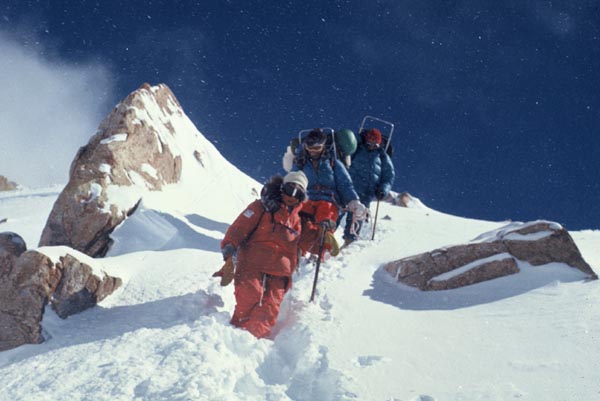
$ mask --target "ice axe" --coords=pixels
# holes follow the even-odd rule
[[[376,210],[373,223],[373,228],[371,240],[374,240],[376,228],[376,226],[378,214],[380,202],[379,198],[377,201]]]
[[[309,302],[313,302],[315,296],[318,277],[321,261],[321,256],[323,253],[325,245],[325,235],[326,231],[323,227],[321,233],[319,240],[319,249],[317,259],[313,284],[310,300]]]

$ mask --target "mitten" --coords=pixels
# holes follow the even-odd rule
[[[386,195],[382,188],[377,188],[375,194],[375,195],[378,200],[382,200]]]
[[[214,277],[221,277],[220,286],[226,286],[231,283],[234,277],[234,268],[233,259],[231,256],[226,259],[225,263],[221,269],[212,275]]]
[[[334,257],[338,255],[340,251],[340,247],[339,244],[334,236],[334,234],[330,232],[326,232],[325,235],[325,244],[329,246],[327,248],[329,251],[330,255]]]
[[[354,214],[353,219],[357,221],[361,221],[365,219],[367,216],[367,208],[358,200],[353,200],[347,204],[347,209]]]

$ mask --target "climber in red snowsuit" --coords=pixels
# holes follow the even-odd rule
[[[225,266],[214,275],[223,277],[221,284],[225,285],[234,278],[236,305],[231,321],[233,325],[247,330],[258,338],[267,337],[276,322],[280,306],[285,294],[292,284],[292,275],[298,264],[298,251],[301,234],[301,220],[298,214],[306,197],[307,179],[303,172],[292,172],[283,177],[273,177],[270,183],[266,184],[261,194],[261,200],[254,201],[240,214],[228,229],[221,243]],[[234,254],[236,258],[235,274],[233,259]]]

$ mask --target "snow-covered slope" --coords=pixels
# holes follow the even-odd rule
[[[181,175],[176,184],[167,184],[158,191],[149,189],[157,186],[148,179],[159,179],[158,174],[154,167],[142,160],[141,171],[136,171],[123,160],[120,167],[125,169],[126,185],[111,182],[111,172],[106,173],[109,183],[106,190],[108,197],[106,208],[115,203],[120,210],[128,210],[138,202],[141,193],[146,208],[155,209],[166,208],[183,214],[194,213],[223,221],[229,220],[236,216],[235,210],[242,207],[260,191],[260,184],[243,173],[220,154],[212,143],[203,136],[184,112],[171,91],[163,84],[152,86],[145,84],[120,103],[100,126],[99,134],[91,139],[111,136],[101,140],[100,144],[123,143],[129,138],[127,133],[121,133],[124,120],[134,127],[129,128],[140,149],[149,152],[139,142],[156,144],[160,156],[167,148],[173,159],[180,159],[181,167]],[[124,145],[113,151],[118,153],[120,159],[127,159],[129,148]],[[134,131],[138,126],[151,128],[144,130]],[[155,142],[147,136],[156,136]]]
[[[238,210],[251,201],[260,189],[261,185],[243,173],[223,157],[211,142],[200,133],[178,104],[171,99],[164,111],[150,92],[155,94],[163,90],[163,85],[149,87],[148,91],[140,91],[141,103],[136,115],[139,120],[157,128],[156,135],[160,136],[160,143],[165,143],[174,154],[182,159],[182,174],[179,183],[168,186],[161,191],[151,191],[143,197],[146,207],[157,209],[166,209],[183,213],[194,213],[222,221],[228,221],[237,216]]]
[[[97,307],[62,321],[49,309],[42,321],[48,341],[0,353],[0,400],[343,400],[536,400],[592,400],[600,397],[600,341],[600,282],[583,282],[580,272],[560,265],[538,267],[524,266],[520,274],[455,290],[425,293],[396,284],[380,268],[382,263],[442,246],[466,242],[505,223],[472,220],[446,215],[425,208],[410,209],[381,205],[375,241],[357,241],[321,266],[316,303],[308,303],[315,268],[306,264],[294,278],[294,286],[284,302],[273,340],[260,340],[227,324],[234,305],[233,286],[222,288],[211,275],[222,263],[217,244],[227,226],[222,217],[212,217],[211,208],[233,209],[219,212],[219,216],[236,216],[245,200],[235,200],[236,175],[220,177],[227,182],[223,203],[196,212],[176,199],[149,199],[141,213],[121,228],[121,251],[97,262],[110,273],[123,278],[124,286]],[[35,244],[57,193],[57,189],[11,192],[0,195],[0,216],[9,218],[0,230],[21,232],[30,246]],[[599,230],[572,233],[587,261],[600,271]]]
[[[178,183],[166,185],[161,191],[144,191],[144,180],[133,186],[114,186],[111,196],[131,201],[125,203],[136,204],[141,190],[143,194],[141,203],[133,216],[125,220],[110,236],[115,242],[108,255],[116,255],[144,250],[161,250],[190,247],[214,250],[218,248],[219,231],[226,229],[228,223],[234,219],[242,208],[257,197],[262,185],[246,175],[224,158],[210,141],[203,136],[183,111],[169,90],[163,84],[156,86],[144,86],[134,93],[138,96],[134,101],[135,116],[138,123],[154,127],[153,133],[159,137],[158,143],[169,148],[174,156],[181,158],[181,176]]]

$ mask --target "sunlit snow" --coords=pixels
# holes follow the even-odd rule
[[[375,239],[358,241],[321,265],[315,303],[308,303],[314,276],[314,265],[303,263],[285,300],[272,338],[260,340],[228,324],[234,305],[233,286],[221,287],[211,275],[223,264],[218,245],[228,225],[256,195],[251,194],[252,179],[222,163],[212,144],[204,143],[207,166],[217,164],[208,176],[200,169],[187,169],[184,181],[159,192],[145,192],[136,212],[112,233],[115,242],[108,257],[101,259],[82,258],[91,266],[123,279],[123,286],[96,307],[62,321],[49,307],[42,320],[46,342],[0,353],[0,400],[249,400],[418,401],[595,400],[600,394],[600,286],[599,281],[585,282],[582,272],[557,263],[538,267],[519,262],[520,274],[448,291],[424,292],[398,284],[381,266],[387,262],[442,247],[463,243],[505,227],[507,223],[474,220],[443,214],[425,207],[403,208],[381,203]],[[21,234],[30,248],[34,248],[60,189],[29,189],[0,193],[0,217],[8,219],[0,228]],[[587,261],[598,271],[600,266],[600,230],[571,233]],[[108,192],[112,202],[131,203],[139,200],[123,189]],[[58,258],[68,247],[43,248],[43,252]]]

